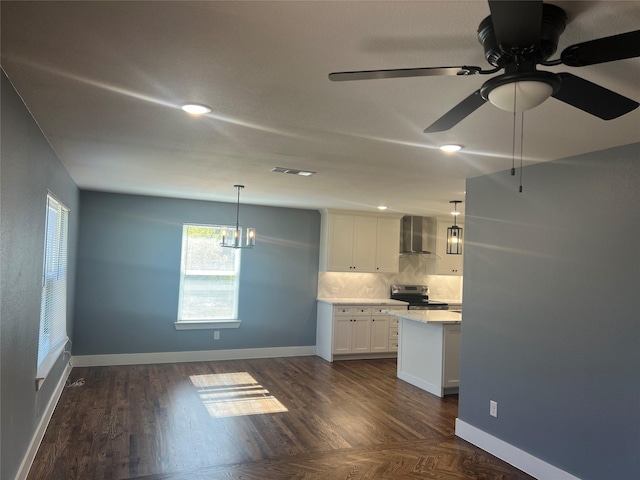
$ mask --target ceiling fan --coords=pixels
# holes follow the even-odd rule
[[[559,38],[566,26],[567,18],[565,11],[560,7],[537,0],[488,0],[491,14],[480,23],[477,34],[479,41],[483,47],[487,61],[494,67],[486,70],[476,66],[435,67],[337,72],[329,74],[329,80],[340,81],[446,75],[459,76],[505,72],[486,81],[479,90],[474,92],[424,130],[425,134],[449,130],[488,101],[505,111],[518,112],[533,108],[551,96],[565,103],[605,120],[611,120],[632,111],[639,106],[638,102],[570,73],[555,73],[537,70],[537,65],[550,66],[561,65],[578,67],[631,58],[640,56],[640,30],[606,37],[573,45],[564,49],[558,59],[548,60],[556,51]]]

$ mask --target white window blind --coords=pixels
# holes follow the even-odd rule
[[[183,231],[178,322],[206,322],[237,319],[240,257],[240,249],[221,247],[222,231],[235,229],[235,227],[216,225],[204,225],[184,224]]]
[[[42,286],[40,322],[37,366],[38,376],[44,379],[62,351],[67,340],[66,323],[67,299],[67,243],[69,210],[49,193],[47,199]]]

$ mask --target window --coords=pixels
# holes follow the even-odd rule
[[[240,263],[240,249],[220,247],[223,230],[231,230],[236,227],[217,225],[204,225],[184,224],[183,229],[179,303],[177,328],[208,328],[237,327],[239,273]]]
[[[67,301],[67,243],[69,210],[49,193],[47,198],[42,286],[39,338],[38,346],[37,373],[38,378],[45,378],[62,351],[67,340],[66,323]]]

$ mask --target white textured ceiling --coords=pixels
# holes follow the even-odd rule
[[[486,1],[296,1],[165,1],[1,2],[2,66],[70,174],[82,189],[235,202],[234,184],[243,183],[242,203],[303,208],[331,208],[371,210],[383,202],[393,211],[420,215],[447,214],[450,200],[464,198],[465,178],[511,168],[513,115],[486,104],[448,132],[426,135],[422,130],[481,85],[488,76],[410,78],[336,83],[326,77],[332,71],[462,65],[488,66],[476,37],[477,26],[490,13]],[[525,163],[550,160],[640,141],[640,109],[607,122],[552,99],[525,114],[523,152]],[[559,52],[568,45],[640,28],[640,1],[567,1],[554,3],[566,9],[570,21],[559,42]],[[580,68],[558,67],[540,69],[570,72],[636,100],[640,100],[640,58]],[[178,109],[185,102],[204,103],[214,109],[207,117],[194,118]],[[317,171],[311,178],[269,173],[275,166]],[[465,151],[449,156],[436,148],[444,143],[462,143]]]

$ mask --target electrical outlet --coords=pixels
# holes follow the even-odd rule
[[[490,415],[494,417],[497,417],[498,415],[497,411],[498,405],[496,401],[490,400]]]
[[[366,293],[370,295],[374,293],[374,289],[371,287],[366,287]]]
[[[339,292],[339,288],[335,286],[331,288],[331,292],[333,293],[337,293]]]
[[[219,340],[220,338],[220,331],[214,331],[214,340]]]

